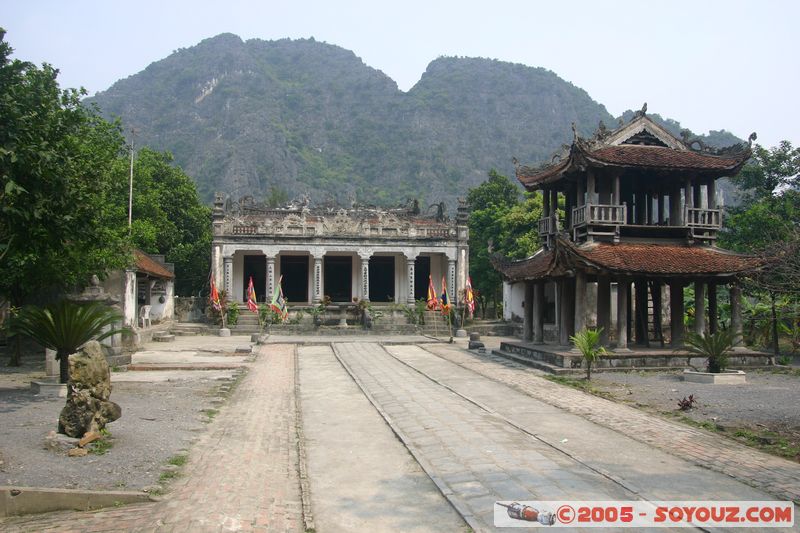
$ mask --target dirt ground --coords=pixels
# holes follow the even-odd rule
[[[592,388],[611,399],[698,425],[765,449],[770,452],[800,461],[800,370],[794,368],[781,371],[759,370],[747,370],[747,385],[719,385],[682,382],[680,371],[668,372],[614,372],[596,373],[592,375]],[[677,402],[692,395],[694,400],[692,409],[680,410]]]
[[[207,371],[186,371],[162,380],[134,380],[133,372],[113,372],[111,400],[122,406],[122,417],[107,426],[111,448],[101,454],[99,450],[84,457],[67,457],[64,449],[55,450],[45,447],[45,438],[55,428],[65,399],[36,396],[30,391],[30,381],[44,377],[44,356],[26,355],[22,367],[7,367],[8,359],[0,352],[0,485],[108,490],[155,490],[169,468],[167,461],[187,450],[205,428],[209,410],[218,405],[217,391],[222,383],[227,383],[233,372]]]

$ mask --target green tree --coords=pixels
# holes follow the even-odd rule
[[[750,278],[745,286],[749,294],[763,300],[768,300],[771,312],[770,326],[773,349],[776,355],[780,353],[779,346],[780,317],[779,312],[780,302],[787,299],[796,304],[798,296],[797,286],[800,281],[800,262],[797,257],[800,252],[800,192],[797,179],[800,172],[800,149],[792,147],[790,141],[781,141],[777,147],[766,149],[758,145],[754,146],[752,159],[733,181],[746,192],[742,206],[729,209],[726,215],[726,226],[721,235],[720,244],[725,247],[770,258],[768,267]]]
[[[0,171],[0,241],[2,245],[0,265],[0,294],[9,300],[12,306],[19,307],[34,294],[53,293],[84,284],[93,273],[100,274],[124,266],[130,259],[126,235],[115,221],[112,172],[114,164],[124,150],[124,141],[117,125],[106,122],[94,110],[81,105],[82,90],[61,90],[56,80],[58,71],[46,63],[40,68],[31,63],[9,58],[13,49],[5,41],[5,32],[0,28]],[[10,362],[18,365],[18,342]]]
[[[77,351],[82,345],[91,340],[101,340],[119,332],[114,326],[123,318],[105,303],[95,302],[83,304],[62,300],[42,308],[31,306],[25,307],[19,311],[13,322],[13,334],[24,334],[45,347],[56,351],[56,358],[60,363],[60,383],[67,383],[69,376],[69,356]]]
[[[470,268],[474,286],[479,292],[478,300],[485,316],[485,307],[490,299],[496,305],[501,298],[502,279],[491,263],[488,244],[492,243],[493,251],[510,258],[523,258],[531,255],[540,245],[536,223],[541,216],[542,207],[541,194],[526,193],[523,198],[518,188],[506,177],[492,170],[487,181],[468,191],[467,200],[471,209],[469,222],[470,234]]]
[[[144,148],[137,153],[134,165],[133,205],[131,240],[134,246],[148,253],[164,254],[167,261],[175,263],[176,283],[176,294],[189,295],[201,289],[206,282],[209,273],[211,240],[210,209],[201,203],[194,182],[178,167],[174,166],[171,154]],[[118,217],[127,220],[128,176],[129,160],[122,158],[117,161],[116,202]]]

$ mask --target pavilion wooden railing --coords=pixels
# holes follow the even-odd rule
[[[684,214],[685,225],[694,228],[698,228],[721,229],[721,209],[692,208],[686,207]]]
[[[556,232],[552,230],[553,226],[553,221],[552,217],[548,217],[539,219],[538,224],[539,237],[544,237]]]
[[[574,208],[572,212],[572,225],[575,227],[586,225],[622,225],[626,224],[626,215],[627,211],[625,202],[621,205],[603,204],[587,204]]]

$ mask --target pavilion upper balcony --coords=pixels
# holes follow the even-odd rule
[[[561,229],[568,230],[573,241],[578,242],[596,239],[617,241],[622,237],[632,237],[657,239],[682,239],[687,238],[704,241],[714,241],[722,225],[722,209],[715,209],[688,207],[667,214],[662,211],[659,218],[657,209],[637,216],[635,207],[627,204],[604,204],[588,203],[572,208],[566,220],[561,220],[554,215],[540,219],[538,227],[541,240],[547,244]]]

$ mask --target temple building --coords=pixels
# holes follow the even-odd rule
[[[741,342],[741,292],[736,279],[762,266],[762,259],[719,249],[715,243],[722,226],[722,213],[717,200],[716,179],[736,175],[751,155],[749,143],[718,150],[710,149],[698,140],[678,139],[646,116],[644,108],[628,123],[611,132],[601,124],[593,139],[583,139],[574,132],[574,139],[561,155],[537,169],[516,163],[516,177],[528,191],[542,191],[544,211],[537,227],[543,247],[527,259],[511,262],[495,257],[495,266],[506,281],[505,309],[523,318],[523,339],[538,344],[544,343],[547,329],[555,346],[570,346],[570,336],[586,327],[602,327],[602,343],[624,353],[632,345],[682,347],[684,336],[684,287],[695,286],[695,328],[698,333],[718,330],[718,286],[729,287],[732,322]]]
[[[290,306],[305,306],[317,304],[327,295],[333,303],[351,303],[356,299],[379,303],[413,304],[417,300],[426,298],[429,275],[433,279],[438,292],[444,279],[452,296],[464,287],[468,269],[468,248],[467,207],[462,201],[454,221],[447,218],[444,204],[433,205],[430,213],[421,212],[416,202],[402,208],[382,209],[371,207],[310,207],[307,202],[296,202],[281,208],[270,208],[247,197],[235,202],[228,201],[223,194],[216,193],[213,213],[212,274],[218,286],[224,288],[230,299],[237,302],[245,302],[247,289],[251,276],[259,302],[270,301],[277,282],[281,280],[283,293]]]

